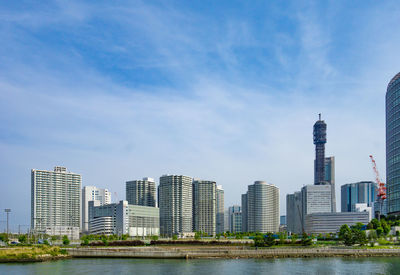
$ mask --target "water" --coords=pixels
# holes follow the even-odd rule
[[[207,259],[181,260],[135,259],[73,259],[51,262],[16,264],[0,264],[0,274],[95,274],[99,275],[108,274],[143,274],[147,275],[158,274],[169,274],[173,275],[194,274],[222,274],[232,275],[241,274],[316,274],[400,274],[400,259],[395,257],[386,258],[324,258],[302,259]]]

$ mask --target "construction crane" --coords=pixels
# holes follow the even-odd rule
[[[386,188],[384,183],[380,181],[379,173],[377,169],[376,163],[372,155],[369,156],[372,162],[374,172],[376,177],[376,181],[378,185],[378,190],[377,199],[380,208],[378,216],[378,220],[380,220],[380,216],[382,212],[382,209],[383,203],[386,198]]]

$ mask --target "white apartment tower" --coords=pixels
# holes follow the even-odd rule
[[[66,168],[57,166],[51,171],[32,169],[31,172],[31,228],[35,230],[51,232],[56,235],[67,228],[72,229],[73,228],[79,230],[81,222],[81,175],[69,172]]]
[[[146,177],[141,180],[126,181],[126,199],[130,205],[138,205],[154,207],[156,206],[156,187],[154,179]]]
[[[192,211],[193,207],[192,192],[192,178],[187,176],[179,175],[164,175],[160,177],[160,183],[158,189],[158,204],[160,211],[160,234],[166,236],[171,236],[176,234],[192,232]]]
[[[243,222],[247,223],[244,228],[249,232],[259,232],[263,233],[270,232],[278,232],[279,228],[279,189],[275,186],[262,181],[256,181],[253,185],[249,185],[247,194],[242,197],[242,202],[246,203],[246,205],[242,205],[242,210],[244,219]]]
[[[81,226],[82,232],[87,232],[89,229],[89,201],[98,201],[98,205],[103,205],[112,203],[111,202],[111,193],[107,190],[109,189],[104,189],[98,188],[94,186],[85,186],[82,190],[82,222]]]
[[[225,220],[224,211],[225,213],[224,204],[224,191],[222,187],[222,185],[218,185],[216,191],[217,192],[216,199],[216,232],[217,234],[225,232]]]
[[[217,195],[216,182],[212,181],[194,180],[193,183],[193,230],[207,233],[208,235],[215,236],[216,234],[216,209]]]

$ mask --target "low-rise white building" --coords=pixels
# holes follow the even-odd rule
[[[305,232],[309,234],[315,234],[334,233],[338,232],[341,226],[345,224],[349,226],[354,225],[359,222],[364,224],[368,224],[369,220],[369,213],[365,212],[337,212],[335,213],[315,213],[306,215],[305,220]]]
[[[89,232],[92,234],[106,234],[104,235],[115,234],[119,235],[126,234],[130,236],[151,236],[160,234],[159,217],[159,208],[139,205],[129,205],[127,201],[119,201],[121,202],[105,205],[98,205],[94,202],[89,202]]]

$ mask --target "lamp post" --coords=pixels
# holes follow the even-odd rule
[[[6,211],[7,217],[7,236],[8,238],[9,230],[9,214],[11,211],[11,209],[4,209],[5,213]]]

